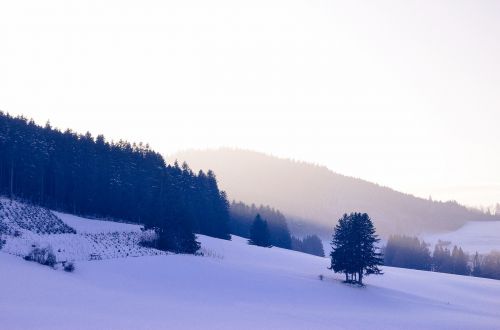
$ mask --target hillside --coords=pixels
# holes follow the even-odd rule
[[[463,250],[472,254],[476,252],[483,253],[488,253],[493,250],[500,251],[500,222],[469,222],[459,229],[446,233],[422,235],[422,239],[431,244],[432,245],[436,244],[439,240],[447,242],[450,242],[450,246],[457,245],[463,248]]]
[[[403,233],[412,234],[444,232],[457,229],[469,221],[485,221],[500,220],[500,216],[490,216],[475,210],[471,210],[454,202],[440,202],[419,198],[359,179],[345,176],[334,172],[325,167],[275,157],[256,152],[231,149],[219,149],[202,151],[187,151],[173,155],[169,158],[188,162],[193,169],[213,169],[217,174],[217,178],[221,188],[227,192],[230,199],[241,200],[248,203],[268,204],[285,213],[289,219],[298,219],[297,223],[291,225],[292,233],[295,229],[306,228],[310,225],[317,230],[318,227],[329,233],[337,219],[345,212],[357,211],[366,212],[373,218],[379,233],[386,235],[393,233]]]
[[[24,257],[35,247],[45,248],[50,246],[58,261],[86,261],[92,258],[107,259],[166,254],[165,252],[140,246],[139,242],[141,238],[151,233],[140,230],[142,226],[114,222],[88,219],[52,211],[36,206],[6,199],[0,197],[0,234],[6,242],[1,251],[16,256]]]
[[[343,275],[328,271],[329,259],[274,247],[264,248],[248,245],[247,240],[234,235],[230,241],[198,235],[203,256],[172,254],[139,246],[138,242],[146,233],[137,225],[83,218],[1,198],[0,222],[5,230],[1,237],[7,241],[0,251],[0,303],[1,327],[9,329],[80,329],[95,328],[118,329],[182,328],[187,329],[211,328],[215,329],[363,329],[368,327],[378,329],[420,329],[424,328],[455,329],[496,329],[500,321],[499,309],[500,281],[385,267],[383,276],[368,276],[365,288],[342,283]],[[76,271],[66,274],[58,264],[55,269],[21,259],[34,246],[51,246],[59,261],[76,260]]]
[[[194,233],[229,239],[228,223],[229,219],[228,202],[224,193],[219,190],[213,171],[193,173],[188,166],[168,165],[160,154],[150,149],[147,144],[127,142],[123,140],[108,142],[103,135],[79,134],[69,129],[62,131],[49,125],[41,126],[23,117],[13,117],[0,111],[0,195],[31,202],[37,205],[70,213],[94,217],[119,219],[155,228],[159,236],[158,247],[166,251],[195,253],[198,247]]]
[[[384,267],[384,276],[368,277],[364,288],[341,284],[342,277],[327,270],[328,259],[277,248],[263,248],[247,245],[246,240],[233,236],[232,242],[199,235],[206,257],[187,255],[165,255],[77,262],[75,272],[71,273],[55,270],[0,252],[0,267],[2,271],[0,309],[2,327],[13,329],[35,328],[42,329],[133,328],[137,329],[168,328],[198,329],[202,328],[223,329],[411,329],[496,329],[500,323],[500,303],[497,298],[500,294],[500,281]],[[325,276],[322,282],[318,277],[321,273]]]

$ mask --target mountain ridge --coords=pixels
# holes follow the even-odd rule
[[[278,209],[291,218],[303,219],[311,224],[332,228],[338,218],[344,213],[355,211],[367,212],[373,217],[379,231],[383,236],[397,233],[418,234],[430,232],[442,232],[457,229],[469,221],[489,221],[500,220],[499,216],[490,215],[461,205],[454,201],[441,202],[422,198],[362,179],[339,174],[324,166],[300,161],[277,157],[254,151],[231,148],[221,148],[202,150],[187,150],[167,157],[181,162],[186,161],[195,169],[214,169],[222,189],[228,193],[229,198],[255,204],[268,204]]]

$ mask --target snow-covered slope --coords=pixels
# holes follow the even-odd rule
[[[68,260],[77,261],[93,259],[104,259],[166,254],[161,251],[140,246],[139,242],[144,235],[149,235],[141,230],[141,226],[108,221],[95,220],[83,218],[72,215],[55,212],[36,206],[0,198],[0,233],[3,233],[2,237],[6,242],[1,251],[18,256],[25,256],[35,247],[50,247],[59,262]]]
[[[328,259],[277,248],[262,248],[248,245],[244,239],[235,236],[231,242],[199,236],[206,256],[168,255],[77,262],[75,273],[67,273],[26,261],[0,252],[0,320],[3,328],[14,329],[218,329],[500,329],[500,281],[384,267],[385,275],[366,279],[367,286],[362,288],[341,284],[342,277],[327,270]],[[325,276],[322,282],[318,277],[321,273]]]
[[[457,245],[462,247],[464,251],[471,253],[479,252],[480,253],[488,253],[494,250],[500,251],[500,221],[479,221],[477,222],[469,222],[459,229],[447,233],[424,235],[423,238],[425,241],[434,245],[440,240],[450,242],[452,246]]]
[[[18,233],[30,231],[36,234],[52,234],[75,233],[75,230],[66,224],[50,211],[41,207],[12,200],[0,197],[0,232],[10,235],[14,235],[17,230]]]

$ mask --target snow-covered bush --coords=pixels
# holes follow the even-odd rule
[[[50,246],[42,248],[34,247],[33,249],[28,255],[24,257],[25,260],[30,261],[37,262],[37,263],[51,267],[54,267],[57,262],[56,257],[52,250],[53,249]]]
[[[64,263],[64,268],[63,266],[64,271],[69,272],[73,272],[75,269],[74,263],[72,262],[68,262]]]
[[[158,234],[155,231],[151,230],[146,230],[141,233],[139,239],[139,245],[145,247],[152,248],[156,248],[158,238]]]
[[[202,248],[196,253],[196,255],[201,256],[208,257],[216,259],[224,259],[224,256],[210,249]]]

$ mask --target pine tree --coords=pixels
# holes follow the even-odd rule
[[[476,277],[480,277],[482,275],[481,266],[481,261],[478,252],[476,252],[474,256],[472,266],[472,270],[471,275]]]
[[[452,273],[460,275],[468,275],[470,272],[468,265],[468,257],[463,251],[461,247],[454,246],[451,256],[452,258]]]
[[[288,227],[286,218],[280,211],[264,205],[257,206],[253,204],[249,206],[241,202],[236,202],[234,200],[230,206],[230,221],[229,225],[231,233],[241,237],[250,238],[250,228],[257,214],[260,214],[262,218],[265,218],[268,226],[271,245],[287,249],[292,249],[292,244],[291,235]]]
[[[375,232],[375,229],[369,216],[365,213],[352,213],[349,215],[345,214],[339,221],[335,228],[332,240],[331,264],[330,269],[336,272],[341,272],[345,273],[347,282],[355,282],[363,285],[363,275],[378,274],[382,274],[381,269],[378,267],[383,264],[382,259],[382,254],[378,252],[377,243],[380,241]]]
[[[250,230],[250,244],[265,247],[269,247],[271,246],[268,226],[265,220],[261,218],[260,214],[257,214],[253,223]]]
[[[453,260],[451,256],[451,253],[447,246],[450,243],[439,241],[435,246],[432,258],[433,267],[432,268],[433,271],[445,273],[453,273]]]

